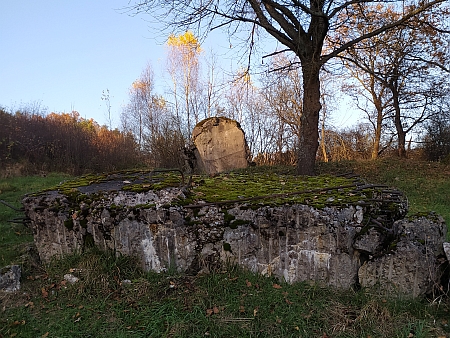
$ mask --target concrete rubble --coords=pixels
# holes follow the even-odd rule
[[[0,270],[0,291],[9,292],[15,292],[19,290],[20,290],[21,267],[18,265],[10,265],[12,266],[7,266],[1,269]]]

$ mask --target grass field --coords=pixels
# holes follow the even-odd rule
[[[32,234],[23,225],[6,221],[22,215],[0,204],[0,267],[15,262],[23,266],[22,290],[14,294],[0,294],[0,338],[9,337],[322,337],[450,337],[450,300],[444,297],[432,299],[407,299],[385,294],[376,290],[338,290],[307,283],[287,284],[272,278],[262,277],[230,266],[206,275],[189,276],[170,272],[162,274],[145,273],[137,269],[133,258],[116,256],[93,250],[82,255],[72,255],[44,266],[36,266],[28,256]],[[381,160],[374,162],[361,162],[331,163],[320,165],[320,171],[329,173],[356,172],[372,183],[382,183],[402,189],[409,198],[412,213],[434,210],[450,221],[450,168],[442,165],[411,161]],[[0,199],[19,208],[22,194],[46,188],[68,177],[51,173],[46,177],[26,177],[0,180]],[[64,274],[74,274],[81,279],[72,285],[64,280]]]
[[[371,183],[378,183],[397,188],[405,193],[409,201],[409,207],[410,214],[433,211],[445,218],[447,224],[450,224],[450,165],[445,165],[440,163],[411,160],[407,159],[403,160],[396,158],[391,158],[374,161],[354,161],[335,163],[323,163],[319,165],[321,173],[332,173],[353,172],[364,178]],[[448,232],[447,237],[450,242],[450,232]]]

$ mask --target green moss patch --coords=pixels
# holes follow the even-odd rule
[[[314,207],[354,205],[361,201],[372,199],[374,187],[360,189],[357,183],[352,179],[327,175],[311,177],[296,176],[289,174],[282,174],[271,172],[258,172],[246,173],[232,172],[212,177],[197,176],[193,178],[193,185],[190,196],[184,203],[189,204],[194,204],[200,201],[208,203],[221,203],[227,201],[246,201],[248,209],[254,204],[272,205],[295,204],[306,204]]]
[[[83,202],[89,204],[102,197],[105,191],[125,191],[140,193],[184,186],[187,192],[185,199],[173,203],[182,206],[193,208],[201,208],[204,204],[231,205],[239,204],[252,209],[264,206],[271,206],[300,204],[307,205],[319,209],[326,207],[336,207],[341,208],[358,205],[363,206],[368,217],[373,217],[379,215],[387,215],[387,219],[400,219],[406,212],[406,200],[400,192],[381,186],[368,185],[358,179],[325,175],[310,177],[294,175],[292,167],[251,167],[246,169],[223,173],[213,177],[202,175],[194,175],[189,179],[189,183],[185,182],[183,174],[177,170],[133,171],[126,171],[107,174],[93,175],[86,175],[74,180],[65,182],[54,188],[68,198],[75,209]],[[241,226],[243,221],[237,221],[225,211],[225,225],[233,227]],[[151,204],[139,207],[151,207]]]
[[[73,230],[74,224],[73,219],[71,218],[68,219],[64,221],[64,226],[69,230]]]
[[[224,251],[231,252],[232,252],[231,247],[232,246],[228,243],[224,242],[223,245],[223,247]]]

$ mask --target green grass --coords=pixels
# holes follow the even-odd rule
[[[11,220],[23,217],[23,214],[14,210],[6,205],[0,203],[0,267],[13,263],[17,263],[21,255],[27,252],[27,244],[33,240],[31,231],[22,224],[9,222]],[[64,180],[70,177],[66,175],[53,173],[45,177],[37,176],[17,177],[0,179],[0,199],[17,209],[21,209],[21,199],[26,194],[36,192],[55,185]]]
[[[190,276],[174,273],[145,273],[136,268],[137,264],[130,258],[92,250],[81,255],[72,255],[40,267],[25,264],[21,291],[14,294],[0,294],[0,338],[9,337],[320,337],[450,337],[450,304],[448,298],[433,301],[422,299],[407,299],[389,296],[375,290],[340,290],[309,283],[286,284],[269,277],[262,277],[229,265],[206,275]],[[354,171],[372,183],[385,183],[405,191],[409,198],[413,212],[442,209],[444,217],[448,220],[448,167],[418,162],[383,161],[357,162],[321,165],[320,171],[331,173]],[[29,230],[21,225],[5,222],[21,215],[0,204],[0,266],[15,262],[23,263],[19,251],[32,240]],[[30,177],[0,180],[0,198],[17,207],[23,194],[40,190],[54,185],[67,177],[49,174],[46,178]],[[64,275],[69,273],[78,277],[79,281],[72,285],[64,281]]]
[[[321,163],[318,170],[322,173],[331,173],[354,172],[364,178],[371,183],[378,183],[397,188],[405,193],[409,201],[409,214],[423,213],[433,211],[442,216],[448,225],[450,221],[450,165],[433,162],[420,161],[407,159],[403,160],[396,158],[391,158],[374,161],[352,161],[337,163]],[[450,230],[446,235],[450,242]]]
[[[448,304],[432,305],[425,300],[392,298],[364,290],[355,291],[351,290],[343,291],[307,283],[288,284],[280,282],[273,278],[259,276],[233,267],[225,267],[208,275],[192,276],[168,274],[144,273],[133,268],[136,262],[126,257],[116,257],[109,253],[91,251],[81,255],[73,255],[52,264],[38,274],[31,274],[21,293],[3,295],[0,299],[3,308],[0,318],[0,336],[5,337],[225,337],[407,337],[436,337],[450,334],[448,327],[449,309]],[[63,274],[71,272],[81,279],[74,286],[64,282]],[[131,280],[131,284],[123,283],[125,279]]]

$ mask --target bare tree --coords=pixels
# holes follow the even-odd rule
[[[186,133],[186,137],[190,134],[194,125],[199,122],[200,91],[199,84],[200,68],[199,56],[202,51],[198,40],[191,31],[186,31],[185,33],[178,36],[171,34],[167,40],[169,72],[172,79],[175,104],[175,109],[179,118],[183,115],[185,119],[187,128]]]
[[[324,64],[358,42],[375,36],[409,21],[422,12],[440,5],[447,0],[423,1],[419,0],[405,1],[388,1],[392,3],[406,4],[404,13],[398,18],[387,19],[368,33],[355,36],[339,36],[339,42],[331,50],[323,47],[328,35],[341,25],[354,24],[349,19],[356,7],[363,7],[367,4],[380,1],[359,0],[345,1],[323,0],[214,0],[207,1],[199,0],[188,1],[181,0],[138,0],[130,7],[130,11],[163,14],[159,18],[179,28],[193,27],[203,29],[212,29],[217,27],[234,26],[231,32],[242,31],[240,25],[247,24],[249,34],[249,50],[252,51],[258,26],[285,46],[299,58],[303,80],[303,110],[301,118],[297,173],[307,175],[314,174],[314,168],[319,136],[318,130],[319,114],[321,109],[320,82],[319,75]],[[360,15],[356,24],[365,24],[367,19]],[[161,9],[155,12],[155,8]]]
[[[268,103],[268,109],[272,110],[274,115],[284,124],[290,127],[293,134],[300,138],[301,136],[301,121],[303,109],[302,105],[303,101],[302,80],[299,68],[293,69],[286,67],[292,62],[282,55],[276,55],[272,61],[271,68],[280,69],[278,72],[268,72],[264,80],[265,86],[263,91],[263,95]]]
[[[422,140],[424,153],[425,157],[429,160],[434,161],[441,161],[450,165],[450,94],[445,99],[444,97],[439,107],[441,111],[426,123],[425,133]]]
[[[349,95],[355,103],[357,108],[365,113],[373,130],[373,145],[371,155],[371,159],[376,159],[382,151],[381,144],[383,130],[387,119],[391,113],[391,106],[392,98],[389,94],[389,90],[386,84],[377,80],[374,74],[376,65],[375,60],[378,54],[366,50],[361,58],[366,60],[360,60],[361,64],[364,61],[364,65],[373,72],[371,73],[365,71],[360,68],[346,62],[345,63],[349,73],[353,79],[344,83],[342,87],[343,91]]]
[[[125,130],[131,131],[136,137],[140,149],[149,151],[148,141],[152,135],[156,134],[160,131],[160,127],[168,113],[165,99],[155,94],[154,89],[154,78],[153,71],[150,65],[147,65],[138,80],[134,81],[130,89],[130,102],[125,106],[121,115],[122,127]]]
[[[239,122],[241,126],[245,131],[247,141],[252,153],[259,152],[263,146],[261,143],[262,141],[261,135],[263,134],[261,129],[262,125],[261,120],[264,116],[259,116],[259,112],[260,102],[258,102],[259,89],[252,83],[250,76],[246,71],[239,70],[232,81],[229,82],[229,86],[225,96],[227,103],[225,108],[222,113],[228,117]]]
[[[281,54],[275,56],[269,63],[269,69],[281,69],[278,71],[268,71],[262,79],[263,87],[261,90],[261,96],[264,100],[265,104],[264,110],[271,115],[272,143],[276,146],[273,150],[275,153],[274,161],[279,163],[284,161],[286,154],[295,151],[297,141],[300,137],[300,132],[301,118],[303,110],[302,105],[303,94],[301,77],[299,68],[290,69],[286,66],[290,64],[291,60],[287,59],[285,55]]]
[[[218,109],[220,112],[221,99],[224,94],[224,79],[219,77],[219,71],[217,57],[212,50],[209,53],[209,57],[206,61],[207,69],[207,79],[203,82],[204,112],[204,118],[208,118],[214,115],[217,115]]]
[[[443,25],[449,13],[447,7],[431,13],[422,13],[413,21],[407,22],[377,36],[357,44],[346,50],[341,56],[353,77],[358,81],[364,90],[360,90],[358,94],[369,93],[366,97],[373,105],[376,111],[375,118],[371,120],[375,131],[375,138],[372,158],[376,157],[379,150],[379,145],[383,124],[389,119],[395,130],[398,143],[398,153],[400,157],[406,157],[406,135],[436,112],[431,108],[446,93],[442,89],[446,80],[448,70],[446,66],[448,53],[445,49],[445,39]],[[379,4],[364,11],[366,15],[374,19],[370,22],[383,21],[387,18],[401,18],[403,9],[388,5]],[[371,28],[364,26],[352,26],[352,30],[359,34],[363,34]],[[354,34],[349,28],[343,28],[341,33]],[[363,13],[356,12],[354,16],[359,16]]]
[[[102,91],[101,100],[105,102],[106,107],[107,111],[107,118],[109,129],[112,130],[112,126],[111,109],[110,94],[109,89],[107,89]]]

